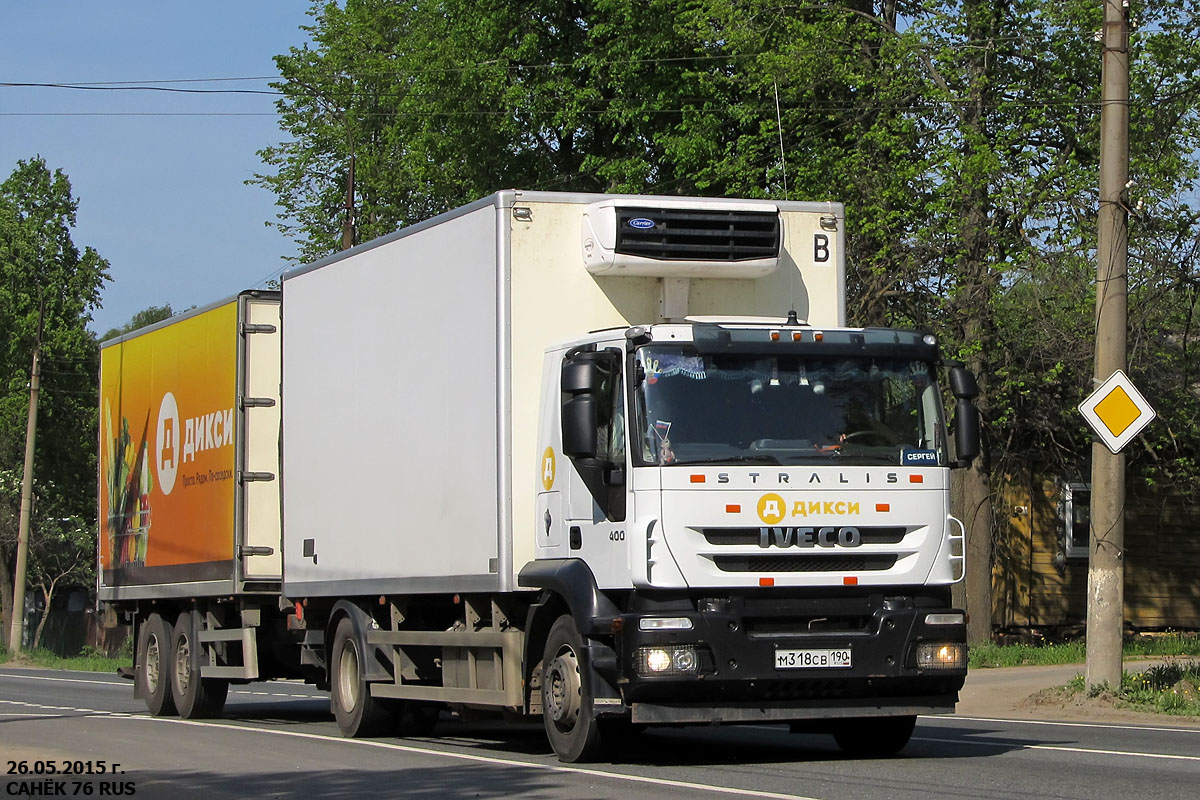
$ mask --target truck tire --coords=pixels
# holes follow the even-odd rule
[[[187,719],[207,718],[220,715],[227,698],[229,684],[227,680],[201,677],[193,665],[195,654],[201,646],[196,636],[198,629],[196,614],[186,611],[181,613],[174,627],[171,640],[171,687],[176,707],[180,716]]]
[[[150,713],[155,716],[171,716],[177,714],[170,681],[171,661],[171,628],[158,613],[151,613],[141,625],[138,640],[136,679],[138,693],[144,700]]]
[[[370,695],[368,682],[364,680],[363,655],[353,620],[347,617],[340,620],[335,630],[330,663],[330,692],[331,708],[342,734],[350,738],[371,737],[385,735],[395,728],[395,706]]]
[[[907,745],[915,728],[916,715],[902,716],[848,719],[837,722],[833,729],[833,737],[844,753],[851,756],[876,758],[894,755]]]
[[[557,619],[550,629],[544,649],[541,686],[543,709],[543,722],[547,737],[556,755],[562,762],[573,763],[593,760],[602,754],[603,746],[601,728],[594,714],[588,670],[580,663],[585,645],[571,615],[563,615]]]

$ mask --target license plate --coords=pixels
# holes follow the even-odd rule
[[[834,649],[788,649],[776,648],[775,653],[775,669],[843,668],[850,668],[852,664],[851,652],[850,648]]]

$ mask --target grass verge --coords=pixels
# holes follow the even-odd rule
[[[1106,687],[1086,688],[1084,676],[1078,675],[1066,687],[1071,694],[1087,693],[1088,697],[1095,697],[1105,693],[1111,694],[1115,706],[1139,711],[1182,716],[1200,716],[1200,661],[1190,661],[1155,665],[1139,672],[1123,672],[1120,690],[1113,692]]]
[[[969,667],[973,669],[980,668],[1084,663],[1086,659],[1086,642],[1082,641],[1043,645],[1002,645],[988,644],[972,646],[969,652]],[[1173,635],[1169,636],[1138,637],[1125,642],[1123,651],[1125,658],[1153,658],[1161,656],[1200,656],[1200,635]]]
[[[119,666],[131,666],[132,660],[128,655],[112,658],[93,652],[86,652],[76,657],[64,658],[46,650],[26,651],[15,657],[5,648],[0,647],[0,664],[34,666],[55,669],[115,673]]]

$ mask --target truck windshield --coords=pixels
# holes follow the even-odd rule
[[[647,345],[637,351],[633,391],[636,426],[630,429],[634,455],[643,464],[862,464],[866,465],[947,464],[947,455],[941,420],[941,404],[932,363],[895,357],[728,354],[700,354],[686,346]]]

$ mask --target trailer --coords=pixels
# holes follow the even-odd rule
[[[280,292],[252,291],[104,343],[101,360],[100,602],[136,624],[135,690],[154,714],[219,714],[230,682],[297,677],[328,689],[339,728],[350,737],[429,729],[444,711],[497,711],[516,718],[541,716],[552,748],[565,762],[596,758],[625,731],[649,725],[774,722],[830,731],[848,752],[892,753],[907,743],[917,714],[952,711],[966,671],[965,615],[950,602],[950,586],[963,576],[963,528],[949,513],[949,471],[974,457],[978,436],[972,376],[941,358],[935,338],[924,333],[845,326],[844,212],[840,204],[533,192],[509,190],[285,274]],[[940,377],[947,370],[956,405],[954,451],[947,436]]]

